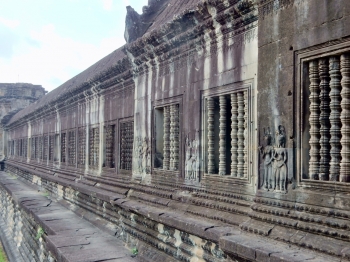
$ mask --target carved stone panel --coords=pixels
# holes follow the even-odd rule
[[[187,137],[185,143],[185,180],[187,180],[198,181],[199,177],[199,141],[198,139],[194,139],[192,140]]]
[[[263,165],[264,169],[261,181],[259,181],[259,187],[269,191],[287,193],[288,172],[287,163],[288,158],[287,149],[285,148],[286,138],[286,134],[284,126],[279,125],[275,133],[275,143],[272,147],[272,133],[270,128],[264,129],[264,136],[265,146],[259,146],[259,150],[261,154],[263,161]]]
[[[135,160],[137,160],[136,169],[137,170],[139,174],[149,174],[151,170],[151,150],[150,146],[149,139],[148,137],[143,137],[139,136],[135,138]]]

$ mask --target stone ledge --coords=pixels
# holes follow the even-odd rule
[[[219,221],[207,220],[203,216],[201,220],[195,219],[187,214],[185,210],[179,210],[169,206],[157,206],[148,205],[135,199],[128,198],[136,194],[134,193],[114,201],[110,197],[102,196],[105,192],[108,196],[112,192],[99,189],[95,187],[80,183],[75,182],[69,186],[79,192],[84,188],[88,188],[84,194],[92,195],[110,203],[114,206],[148,218],[160,223],[176,228],[181,231],[189,233],[219,244],[219,246],[225,253],[229,254],[253,261],[339,261],[346,261],[340,257],[333,257],[315,252],[308,249],[286,244],[280,241],[277,241],[268,237],[263,238],[259,236],[246,232],[240,230],[238,226],[229,226]],[[52,182],[60,184],[56,176],[46,175],[44,179],[52,180]],[[97,196],[94,192],[95,190],[100,191],[101,195]],[[247,225],[252,223],[247,215],[246,217],[247,222],[250,221]],[[99,227],[104,225],[96,223]],[[35,169],[30,171],[35,174]]]
[[[118,261],[138,261],[138,259],[130,257],[131,253],[125,246],[123,242],[103,232],[87,221],[79,217],[73,212],[68,210],[61,205],[53,201],[42,195],[36,190],[3,172],[0,172],[0,185],[12,196],[12,200],[16,202],[28,215],[33,215],[35,222],[43,228],[46,234],[42,236],[47,245],[47,249],[51,252],[58,261],[72,262],[101,261],[109,260]]]

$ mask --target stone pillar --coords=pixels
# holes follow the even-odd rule
[[[237,93],[238,103],[238,134],[237,132],[238,138],[238,163],[237,168],[239,178],[244,176],[244,97],[242,92]]]
[[[238,117],[237,119],[238,113],[238,106],[237,93],[233,93],[235,94],[231,94],[231,176],[237,177],[237,167],[238,163],[237,161],[238,153],[237,155],[238,145],[238,139],[237,135],[238,127]]]
[[[226,121],[226,99],[224,95],[220,95],[222,96],[219,96],[220,116],[219,121],[219,168],[219,175],[226,175],[226,130],[227,126]]]
[[[328,70],[329,68],[328,63],[328,59],[324,58],[319,60],[319,64],[320,88],[320,111],[321,109],[320,116],[320,126],[321,124],[320,131],[320,161],[319,180],[329,180],[329,173],[330,151],[330,143],[329,145],[330,137],[330,123],[329,119],[330,115],[330,111],[329,102],[330,102],[329,95],[329,74]]]
[[[213,98],[208,98],[207,100],[208,120],[208,174],[214,174],[215,172],[215,165],[214,160],[215,162],[214,153],[214,102]]]
[[[170,166],[170,106],[165,106],[164,109],[164,124],[163,147],[163,169],[165,170],[169,170]]]
[[[309,118],[310,128],[310,141],[309,139],[310,149],[309,174],[309,178],[315,180],[319,178],[319,169],[320,151],[319,153],[320,146],[319,142],[320,134],[320,122],[319,118],[320,112],[319,107],[320,103],[319,94],[319,80],[318,61],[314,60],[309,63],[309,74],[310,84],[309,88],[310,90],[310,114]]]
[[[175,104],[170,106],[170,141],[171,139],[170,146],[170,169],[173,170],[178,170],[179,158],[179,109],[178,104]]]
[[[341,107],[342,109],[340,117],[342,126],[341,129],[341,147],[342,145],[341,154],[342,159],[340,165],[340,182],[350,182],[350,122],[350,54],[342,54],[341,57],[341,72],[342,76],[341,83],[342,88],[341,95],[342,100],[341,101]]]
[[[331,90],[329,95],[331,100],[330,105],[331,112],[330,117],[330,121],[331,125],[330,134],[331,135],[330,142],[331,147],[330,154],[331,158],[330,165],[330,181],[339,181],[340,163],[341,158],[340,157],[341,146],[340,142],[341,136],[341,131],[340,133],[341,125],[340,117],[341,111],[341,99],[340,92],[341,88],[340,81],[341,77],[340,70],[340,61],[338,56],[334,56],[329,58],[330,80],[330,86]]]
[[[248,95],[247,91],[244,91],[243,93],[244,105],[244,148],[243,153],[244,157],[243,158],[244,162],[243,171],[243,177],[247,178],[248,164],[248,153],[247,149],[248,145]]]

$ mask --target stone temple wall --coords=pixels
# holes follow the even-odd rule
[[[140,256],[146,261],[231,261],[237,260],[262,261],[329,261],[350,260],[349,193],[349,98],[350,33],[347,26],[350,12],[350,3],[344,0],[323,1],[273,0],[250,1],[242,0],[208,0],[202,1],[164,0],[157,10],[154,5],[160,1],[151,1],[145,10],[152,10],[152,19],[145,14],[139,17],[129,8],[128,24],[133,17],[152,23],[132,34],[133,27],[127,27],[128,43],[16,115],[6,124],[7,138],[7,152],[6,171],[44,188],[68,207],[111,234],[122,238],[125,243],[139,246]]]
[[[5,154],[4,149],[5,151],[7,147],[7,138],[4,136],[3,127],[11,118],[14,115],[22,109],[28,106],[32,103],[36,101],[45,95],[46,91],[42,86],[38,85],[34,85],[26,83],[0,83],[0,120],[1,124],[0,133],[0,161],[4,160]]]

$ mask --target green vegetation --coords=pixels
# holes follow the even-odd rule
[[[44,231],[42,227],[39,227],[37,234],[35,238],[36,240],[40,239],[45,232]]]
[[[138,252],[138,251],[137,247],[135,247],[131,249],[131,252],[133,257],[137,256]]]
[[[8,261],[5,253],[0,243],[0,262],[7,262]]]

